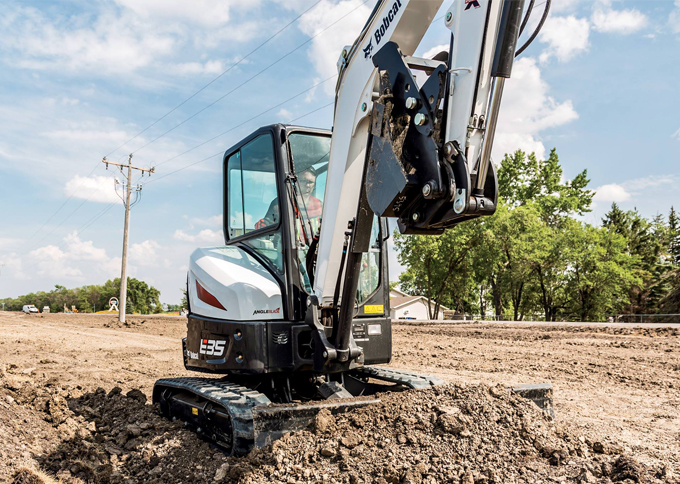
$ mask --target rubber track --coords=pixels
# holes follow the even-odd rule
[[[426,389],[438,385],[443,385],[445,382],[439,378],[432,376],[419,374],[406,371],[380,367],[369,366],[365,366],[351,371],[354,375],[360,377],[366,377],[404,385],[412,389]]]
[[[243,455],[250,451],[254,443],[253,415],[252,408],[258,406],[266,406],[271,404],[269,398],[259,392],[224,380],[210,379],[193,377],[160,379],[155,383],[155,387],[167,387],[187,391],[199,396],[224,408],[232,416],[233,442],[232,455]]]

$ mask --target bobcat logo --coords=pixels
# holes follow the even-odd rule
[[[372,38],[371,38],[368,45],[363,49],[364,55],[365,53],[365,58],[367,58],[371,56],[373,48],[372,42]]]

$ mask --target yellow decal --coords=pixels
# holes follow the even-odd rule
[[[382,305],[365,305],[364,308],[364,314],[380,314],[384,313],[384,306]]]
[[[197,416],[198,414],[198,409],[194,407],[192,407],[192,414]]]

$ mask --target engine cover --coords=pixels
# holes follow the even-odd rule
[[[208,248],[200,248],[194,251],[190,259],[190,267],[188,277],[188,296],[192,314],[234,321],[247,321],[280,320],[284,318],[281,289],[276,279],[259,261],[241,248],[233,246],[223,246]],[[206,292],[216,300],[217,304],[210,297],[206,297]]]

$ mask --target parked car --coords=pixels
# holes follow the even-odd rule
[[[39,313],[39,310],[33,305],[24,305],[22,310],[23,312],[28,314],[35,313]]]

